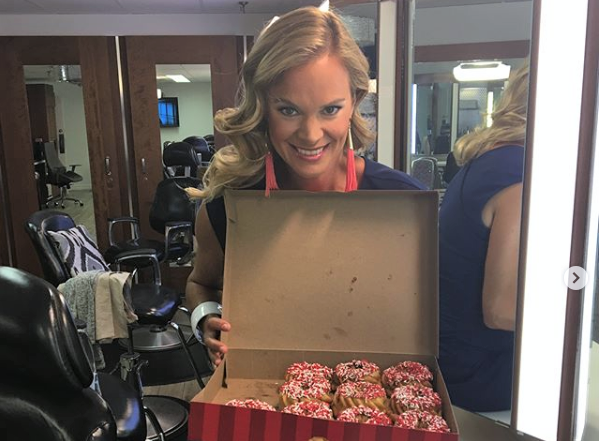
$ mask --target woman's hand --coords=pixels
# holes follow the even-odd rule
[[[211,361],[215,366],[219,366],[228,350],[227,346],[220,341],[220,333],[230,331],[231,327],[230,323],[223,319],[217,316],[209,316],[201,322],[204,343],[207,349]]]

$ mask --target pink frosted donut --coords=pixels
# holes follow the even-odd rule
[[[364,381],[375,384],[380,384],[381,379],[380,374],[380,369],[377,365],[366,360],[351,360],[353,361],[338,364],[335,368],[334,372],[338,384],[349,382],[353,382]]]
[[[409,410],[419,410],[433,413],[440,414],[442,405],[442,401],[439,395],[431,388],[417,384],[412,385],[400,386],[394,390],[391,396],[391,408],[395,413],[400,414]]]
[[[297,415],[329,420],[333,420],[333,414],[329,404],[321,401],[304,401],[285,407],[281,412]]]
[[[340,413],[337,419],[340,421],[362,423],[388,426],[392,425],[392,421],[384,412],[364,406],[359,406],[346,409]]]
[[[285,376],[285,380],[288,381],[306,375],[310,375],[314,377],[320,377],[324,378],[329,381],[331,381],[333,373],[333,370],[329,367],[317,363],[299,362],[291,365],[287,370]]]
[[[267,403],[259,400],[251,399],[239,400],[241,399],[234,399],[227,402],[226,405],[229,406],[239,407],[253,409],[263,410],[276,411],[274,407]]]
[[[310,377],[299,380],[291,380],[286,382],[280,387],[279,391],[283,407],[289,406],[298,402],[302,401],[317,400],[331,403],[331,385],[329,381],[323,378],[314,378]]]
[[[377,384],[361,381],[359,382],[349,382],[341,384],[337,389],[334,396],[332,405],[334,413],[337,417],[345,409],[352,407],[364,406],[382,411],[387,410],[387,400],[386,393],[383,387]]]
[[[449,433],[450,429],[444,419],[440,416],[427,412],[411,410],[396,417],[395,425],[398,427],[412,429],[420,429],[434,432]]]
[[[383,385],[387,388],[390,393],[396,388],[405,385],[415,384],[418,383],[428,387],[432,387],[433,374],[428,367],[420,363],[411,361],[405,361],[403,362],[384,370],[382,377]]]

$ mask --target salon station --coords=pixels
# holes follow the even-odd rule
[[[12,441],[226,441],[390,440],[457,441],[599,441],[599,306],[597,257],[599,240],[598,116],[599,2],[592,0],[285,0],[0,0],[0,371],[0,440]],[[311,23],[304,7],[338,31],[329,46],[355,49],[362,77],[341,58],[343,75],[336,77],[337,61],[326,56],[293,66],[293,49],[277,64],[292,66],[270,83],[264,66],[283,53],[285,34],[297,35],[298,55]],[[519,156],[503,186],[520,191],[510,213],[489,188],[500,160],[477,170],[472,163],[515,147]],[[470,290],[469,256],[454,246],[461,233],[469,246],[483,236],[478,300],[470,306],[465,295],[448,301],[447,292]],[[471,310],[484,317],[485,336],[473,330],[462,359],[448,361],[449,348],[459,337],[447,330]],[[286,388],[298,363],[310,362],[310,387],[329,375],[319,400],[288,399]],[[460,362],[474,357],[484,339],[493,357],[475,366],[495,387],[460,377]],[[511,279],[510,320],[499,313],[488,318],[489,290]],[[315,188],[297,182],[322,182],[318,166],[338,145],[340,184]],[[488,196],[471,225],[467,187],[477,175]],[[400,400],[399,388],[434,402],[409,424],[414,408]],[[345,81],[351,87],[347,98],[324,101],[329,91]],[[369,388],[360,403],[344,386],[357,381]],[[366,379],[345,380],[347,368],[365,370]],[[395,372],[404,368],[417,377],[395,384]],[[512,214],[518,223],[492,230]],[[495,135],[486,154],[480,138]],[[311,135],[328,141],[306,148]],[[343,415],[353,408],[361,409],[355,420]],[[463,287],[451,278],[463,273]],[[204,296],[206,285],[219,297]]]

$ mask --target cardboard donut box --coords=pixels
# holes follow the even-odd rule
[[[406,191],[365,191],[346,193],[275,192],[268,199],[259,191],[229,191],[225,197],[228,220],[223,293],[223,316],[232,323],[232,331],[222,336],[229,348],[225,361],[217,368],[206,387],[192,400],[188,436],[190,441],[306,441],[313,438],[330,440],[425,441],[458,441],[458,431],[448,394],[436,360],[438,352],[438,197],[436,192]],[[331,367],[357,358],[372,361],[384,369],[405,360],[419,361],[429,366],[434,374],[434,387],[443,400],[443,415],[452,432],[444,434],[418,430],[316,419],[277,412],[239,408],[224,405],[228,400],[251,398],[262,400],[278,408],[279,402],[278,390],[288,366],[295,362],[318,362]]]

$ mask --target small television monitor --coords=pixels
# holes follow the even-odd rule
[[[160,98],[158,101],[158,114],[161,128],[170,127],[179,127],[179,118],[178,99],[175,97],[170,97],[166,98]]]

